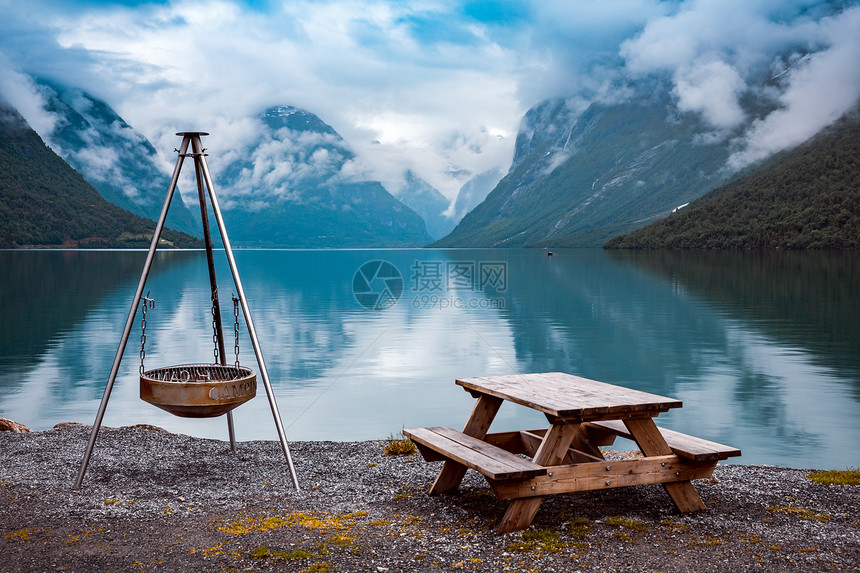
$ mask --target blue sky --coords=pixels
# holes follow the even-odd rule
[[[191,128],[209,131],[212,148],[237,149],[252,138],[256,126],[250,118],[272,104],[294,105],[318,114],[352,145],[368,175],[394,187],[409,168],[452,198],[470,175],[509,166],[520,121],[527,110],[546,98],[565,97],[576,110],[594,101],[615,101],[631,95],[618,87],[642,77],[661,76],[672,82],[678,110],[701,114],[720,136],[747,121],[738,101],[762,73],[777,73],[792,64],[792,75],[773,90],[783,109],[770,119],[750,124],[734,160],[737,166],[759,159],[814,132],[860,97],[860,9],[855,2],[828,3],[817,0],[533,0],[488,2],[445,0],[165,0],[156,2],[139,0],[0,0],[0,90],[36,127],[41,119],[25,74],[36,74],[84,89],[105,100],[164,154],[168,169],[176,131]]]

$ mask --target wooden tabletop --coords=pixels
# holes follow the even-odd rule
[[[456,383],[471,391],[498,397],[535,409],[553,417],[576,421],[620,419],[627,417],[652,417],[671,408],[682,407],[681,401],[657,395],[559,372],[546,373],[481,377],[457,379]]]

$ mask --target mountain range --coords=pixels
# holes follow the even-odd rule
[[[46,145],[39,136],[11,106],[0,99],[0,248],[37,247],[144,248],[149,246],[154,228],[153,222],[131,213],[107,201],[76,171]],[[202,247],[201,241],[186,234],[166,229],[162,236],[163,246]]]
[[[214,156],[210,161],[217,187],[224,192],[224,216],[231,231],[231,241],[244,246],[269,247],[284,246],[310,248],[341,247],[395,247],[422,246],[430,241],[424,221],[418,214],[392,196],[380,183],[364,177],[356,167],[354,154],[336,131],[314,114],[291,106],[272,106],[259,116],[259,137],[232,161],[220,166]]]
[[[208,159],[232,241],[239,246],[274,247],[386,247],[421,246],[432,240],[421,217],[390,194],[380,183],[355,172],[355,157],[342,137],[313,113],[288,106],[273,106],[255,118],[258,137],[241,149],[228,149],[226,153],[214,154]],[[52,120],[40,123],[44,142],[70,166],[83,176],[107,201],[140,216],[157,220],[170,180],[153,145],[103,101],[82,90],[31,77],[38,95],[40,111]],[[201,231],[196,192],[185,198],[177,188],[167,219],[167,226],[200,236]],[[428,185],[427,193],[442,195]],[[438,215],[449,206],[446,200]]]
[[[609,238],[667,214],[675,207],[693,200],[718,185],[727,177],[722,170],[730,154],[729,137],[707,137],[714,130],[696,114],[678,112],[672,100],[670,86],[658,82],[652,89],[640,89],[640,96],[615,103],[594,103],[580,113],[565,99],[548,100],[533,108],[524,117],[517,139],[514,159],[510,170],[480,205],[466,215],[452,233],[432,246],[508,247],[544,245],[561,246],[598,246]]]
[[[253,119],[255,130],[236,148],[217,149],[217,138],[203,142],[213,147],[208,159],[233,243],[240,246],[320,248],[343,247],[415,247],[432,242],[435,247],[599,246],[611,237],[630,232],[677,211],[688,220],[700,203],[692,203],[715,188],[773,166],[754,167],[740,173],[725,169],[738,138],[752,123],[773,110],[775,104],[765,98],[744,97],[744,125],[718,131],[697,113],[678,111],[669,80],[648,79],[619,89],[617,99],[605,98],[583,109],[573,99],[555,98],[540,103],[525,114],[517,136],[513,161],[506,175],[496,169],[475,176],[461,188],[454,204],[410,169],[404,172],[404,183],[392,193],[367,174],[345,140],[333,128],[311,112],[286,105],[269,107]],[[81,90],[35,79],[45,112],[54,118],[42,136],[46,144],[87,180],[107,201],[149,219],[157,218],[169,180],[153,146],[106,103]],[[167,225],[199,236],[200,221],[195,194],[184,199],[178,194],[172,205]],[[25,235],[15,236],[4,226],[10,244],[35,244]],[[776,193],[771,200],[791,204],[798,197]]]
[[[811,139],[794,149],[776,155],[760,168],[709,193],[663,219],[625,235],[611,239],[605,246],[611,249],[636,248],[760,249],[789,248],[835,249],[860,248],[860,101],[857,106]]]

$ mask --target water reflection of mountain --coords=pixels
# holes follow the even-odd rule
[[[803,463],[831,463],[858,433],[851,413],[857,402],[857,326],[850,322],[853,301],[847,287],[857,281],[837,259],[794,261],[771,270],[752,257],[714,264],[707,258],[639,253],[606,254],[600,251],[577,250],[558,252],[550,259],[537,252],[509,258],[510,289],[501,315],[510,325],[520,372],[561,370],[684,400],[683,411],[660,420],[663,425],[738,446],[763,464],[803,459]],[[828,419],[844,420],[839,430],[828,427]],[[816,289],[821,298],[812,303],[810,289]],[[838,350],[829,344],[839,337]],[[836,311],[825,308],[835,301]]]
[[[25,367],[45,350],[58,333],[72,330],[100,300],[106,290],[133,278],[139,272],[145,255],[137,252],[115,253],[64,251],[35,251],[19,252],[0,252],[0,267],[8,274],[0,284],[0,316],[5,327],[0,329],[0,346],[3,350],[2,356],[6,368]]]
[[[839,377],[851,382],[851,393],[860,401],[860,320],[860,296],[856,290],[860,280],[860,254],[851,252],[702,252],[652,251],[633,253],[609,253],[614,260],[645,269],[669,284],[685,288],[696,295],[713,302],[727,315],[742,321],[761,333],[790,347],[800,348],[808,352],[815,363],[837,372]]]
[[[369,258],[366,251],[290,251],[287,257],[283,251],[237,251],[237,262],[266,361],[270,369],[278,372],[284,384],[288,378],[291,386],[297,387],[315,384],[340,362],[346,349],[352,348],[355,333],[349,331],[345,317],[358,309],[351,292],[352,274]],[[246,345],[248,361],[252,355],[250,349]]]
[[[706,363],[705,354],[726,351],[725,328],[713,322],[713,316],[694,305],[679,302],[674,292],[663,283],[629,265],[619,264],[600,251],[578,250],[559,253],[538,265],[529,257],[509,260],[510,290],[503,316],[513,324],[517,357],[523,371],[567,371],[607,381],[638,385],[644,390],[672,395],[679,377],[694,374]]]
[[[79,372],[103,361],[100,356],[93,356],[91,345],[73,344],[71,348],[59,341],[77,331],[94,311],[104,306],[106,300],[120,296],[124,308],[117,320],[123,324],[146,254],[138,251],[35,251],[17,252],[0,252],[0,267],[10,274],[0,282],[0,320],[7,328],[0,328],[0,364],[5,374],[23,373],[37,366],[44,357],[59,349],[56,364],[63,369]],[[179,265],[197,255],[191,252],[172,252],[158,258],[163,270]],[[104,341],[111,348],[107,361],[108,369],[119,338],[118,334]],[[4,376],[0,377],[0,386],[17,385],[21,380],[19,376]]]

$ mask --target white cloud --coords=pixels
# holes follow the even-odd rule
[[[158,149],[170,149],[177,143],[173,132],[183,129],[204,129],[212,133],[209,144],[228,148],[233,142],[212,125],[236,123],[272,104],[291,104],[316,113],[345,137],[381,180],[397,177],[410,165],[450,195],[461,184],[445,175],[452,165],[472,172],[509,162],[514,142],[489,135],[489,129],[509,132],[526,108],[515,97],[514,56],[490,40],[467,44],[439,42],[429,47],[416,39],[406,23],[411,18],[447,10],[445,4],[364,2],[290,2],[271,14],[256,13],[226,0],[206,3],[187,0],[136,9],[108,9],[55,19],[58,43],[64,48],[78,47],[95,57],[94,66],[111,78],[109,99],[124,118],[154,141]],[[456,131],[468,132],[475,145],[456,147],[446,145]]]
[[[12,68],[5,58],[0,57],[0,96],[13,106],[36,132],[41,134],[52,133],[59,119],[56,115],[45,110],[45,99],[29,77]]]
[[[777,103],[778,109],[754,123],[735,143],[740,149],[729,159],[729,169],[738,169],[802,142],[836,119],[860,98],[860,20],[857,7],[850,7],[832,17],[826,15],[836,7],[811,0],[778,1],[774,0],[699,0],[681,3],[675,12],[649,22],[638,35],[622,43],[620,53],[625,59],[627,69],[637,76],[659,73],[668,74],[672,79],[679,110],[699,113],[718,130],[713,136],[718,138],[729,129],[744,125],[744,114],[740,104],[741,96],[785,63],[783,59],[790,54],[810,54],[779,78],[780,85],[760,89],[759,94]]]
[[[683,66],[677,69],[674,75],[675,86],[673,92],[678,98],[678,108],[683,111],[700,112],[709,123],[717,128],[725,129],[735,127],[744,121],[744,113],[738,101],[738,96],[746,86],[744,81],[735,69],[724,62],[717,60],[694,63],[691,67]]]
[[[856,103],[860,97],[860,14],[860,8],[853,8],[845,11],[837,17],[824,19],[821,23],[821,30],[830,47],[804,59],[788,73],[788,84],[780,99],[781,107],[763,119],[755,122],[744,139],[742,149],[732,155],[729,160],[729,168],[737,169],[766,158],[776,152],[798,145],[838,118]]]
[[[456,0],[298,0],[263,3],[267,8],[253,9],[240,0],[176,0],[130,7],[79,0],[0,0],[0,49],[11,61],[1,68],[23,70],[83,88],[108,103],[157,147],[164,171],[171,172],[178,131],[199,130],[213,134],[205,140],[214,174],[263,136],[255,116],[271,105],[292,105],[313,112],[341,134],[358,157],[348,163],[349,176],[366,176],[394,185],[408,168],[452,199],[468,176],[510,166],[517,127],[526,110],[546,98],[573,96],[584,105],[596,98],[606,101],[630,95],[618,88],[626,74],[644,76],[657,73],[672,79],[679,109],[699,113],[719,131],[738,127],[744,119],[739,102],[753,78],[773,68],[777,55],[793,50],[814,56],[790,72],[774,95],[793,127],[778,127],[780,114],[757,124],[736,158],[742,163],[813,130],[838,111],[856,90],[856,49],[847,38],[847,13],[831,20],[821,18],[830,8],[820,0],[690,0],[674,2],[655,0],[545,0],[498,2],[508,17],[479,19],[468,14],[470,6]],[[2,73],[0,85],[39,126],[50,128],[51,116],[42,113],[19,76]],[[814,87],[829,81],[824,109],[813,109]],[[797,129],[797,136],[781,133],[780,129]]]

